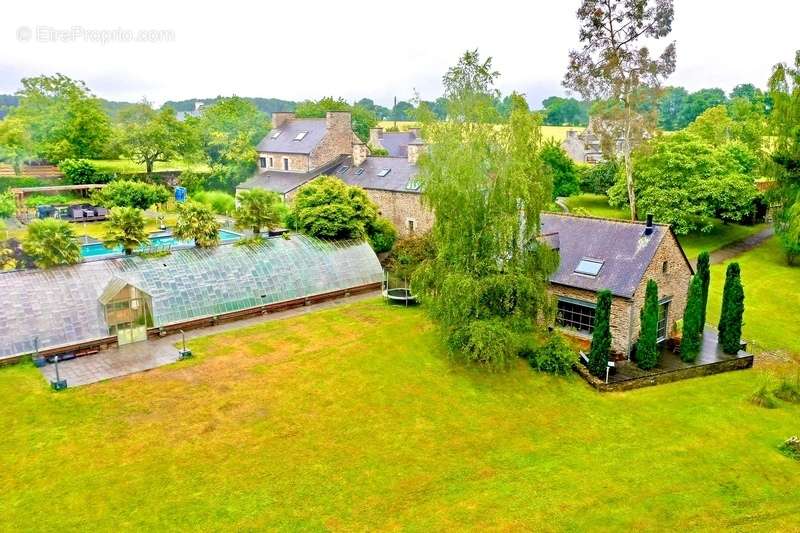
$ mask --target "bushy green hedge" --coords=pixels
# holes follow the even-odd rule
[[[222,191],[201,191],[192,194],[191,198],[196,201],[205,205],[211,208],[213,212],[222,215],[233,213],[235,209],[235,197]]]
[[[577,352],[569,345],[561,334],[553,332],[548,337],[544,344],[533,349],[527,350],[524,354],[532,366],[538,370],[544,372],[563,375],[567,375],[571,371],[572,365],[577,361]]]
[[[47,185],[46,181],[33,177],[24,176],[20,177],[0,177],[0,193],[5,192],[10,189],[14,188],[33,187],[37,187]]]
[[[368,238],[373,250],[377,253],[387,252],[391,250],[397,238],[397,233],[392,223],[388,220],[382,217],[378,217],[368,225]]]

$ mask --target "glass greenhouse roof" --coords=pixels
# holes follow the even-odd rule
[[[175,251],[168,257],[146,259],[138,257],[83,263],[67,267],[0,274],[0,357],[33,352],[35,337],[39,339],[39,349],[108,337],[101,298],[109,298],[117,286],[133,285],[151,296],[153,321],[155,327],[378,282],[382,281],[382,271],[376,256],[368,244],[361,242],[326,242],[294,234],[290,239],[272,238],[255,247],[226,245],[210,249],[191,249]]]

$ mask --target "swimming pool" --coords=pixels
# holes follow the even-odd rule
[[[154,251],[189,248],[194,246],[194,240],[181,240],[177,239],[170,233],[159,232],[150,235],[150,245],[139,250],[142,251]],[[81,255],[86,260],[91,260],[116,257],[124,254],[122,247],[107,248],[101,243],[93,243],[81,245]],[[242,236],[241,234],[225,229],[219,231],[220,243],[225,244],[239,240]]]

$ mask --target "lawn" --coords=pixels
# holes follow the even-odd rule
[[[738,256],[733,260],[740,264],[745,293],[744,338],[754,341],[757,348],[770,350],[779,349],[785,350],[800,357],[800,322],[795,314],[800,308],[800,266],[791,267],[787,265],[778,240],[773,237],[752,250]],[[726,268],[727,264],[712,265],[712,282],[709,296],[708,321],[715,325],[718,321]]]
[[[117,160],[90,160],[98,171],[108,173],[141,173],[145,172],[145,165],[137,163],[131,160],[123,159]],[[203,163],[198,163],[190,164],[178,159],[174,161],[158,162],[154,163],[154,171],[175,171],[192,170],[198,172],[206,172],[210,170],[207,164]]]
[[[694,261],[701,251],[705,250],[711,252],[736,241],[741,240],[766,228],[766,224],[751,225],[725,224],[718,220],[712,230],[706,233],[698,232],[679,236],[679,240],[685,252],[691,261]],[[608,198],[604,195],[590,194],[586,193],[564,199],[569,208],[593,216],[607,218],[628,220],[630,215],[627,208],[615,208],[608,205]]]
[[[575,376],[559,378],[538,374],[521,362],[508,373],[490,374],[463,368],[445,357],[434,329],[419,309],[390,308],[375,299],[191,341],[196,359],[134,376],[58,393],[50,392],[32,365],[0,368],[0,415],[5,424],[0,440],[5,465],[0,471],[3,496],[2,530],[376,530],[707,530],[736,529],[774,531],[795,529],[800,508],[800,465],[775,449],[787,437],[800,431],[800,406],[784,404],[774,411],[755,407],[746,400],[760,381],[760,371],[748,370],[625,393],[600,395]]]

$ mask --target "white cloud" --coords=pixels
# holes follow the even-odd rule
[[[434,98],[441,93],[440,77],[465,49],[478,47],[484,55],[492,55],[502,75],[500,86],[503,91],[520,90],[527,93],[534,106],[548,94],[559,93],[569,49],[577,44],[577,24],[574,14],[579,2],[514,2],[509,0],[446,2],[412,0],[396,3],[357,0],[254,3],[233,0],[208,6],[144,0],[123,7],[106,3],[47,1],[15,2],[4,6],[0,29],[0,92],[12,92],[19,88],[19,78],[57,71],[86,81],[96,94],[111,99],[157,101],[234,94],[298,100],[330,95],[352,99],[367,96],[387,105],[394,96],[408,100],[416,88],[424,98]],[[729,91],[737,83],[749,82],[764,85],[774,62],[790,59],[798,45],[792,28],[800,17],[800,2],[768,0],[755,4],[741,0],[676,0],[676,18],[671,38],[678,42],[678,69],[668,82],[694,89],[717,86]],[[171,42],[122,42],[112,32],[119,30],[165,30],[175,36]],[[77,27],[73,42],[36,42],[37,27],[69,31]],[[31,29],[30,41],[18,40],[20,27]]]

